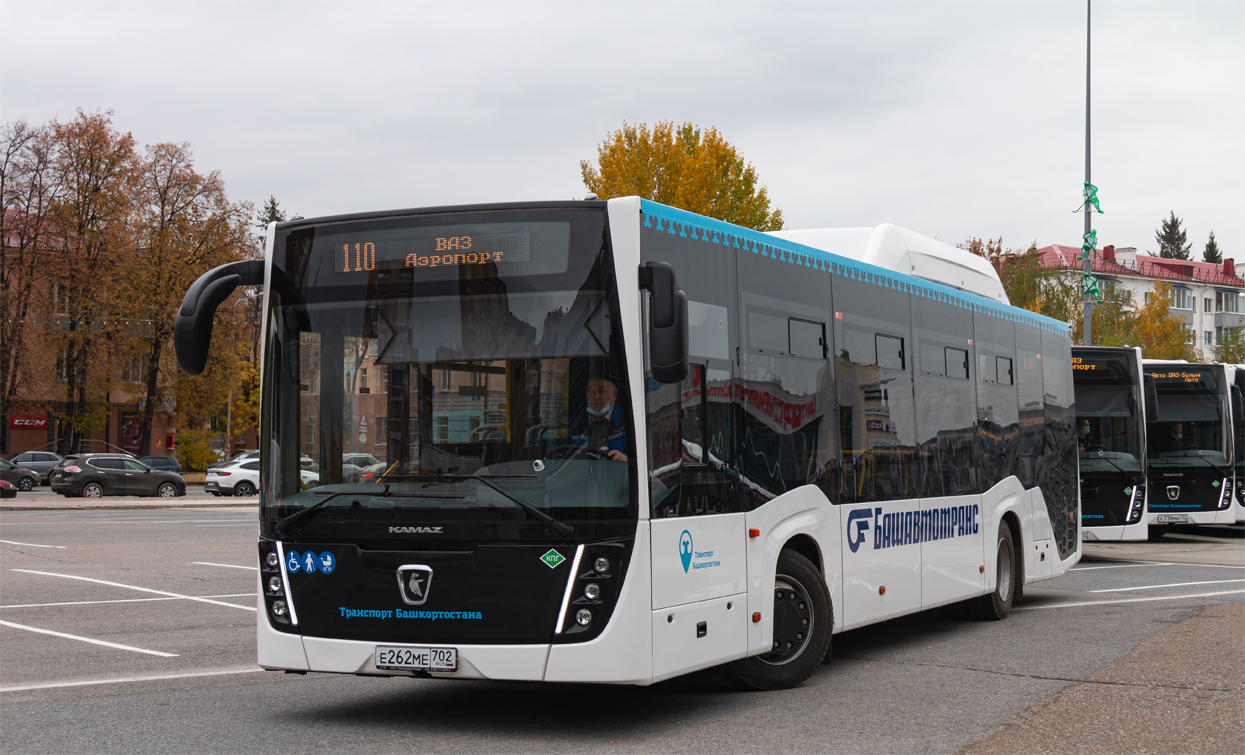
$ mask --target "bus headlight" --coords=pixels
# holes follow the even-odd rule
[[[594,563],[594,571],[598,574],[604,574],[608,573],[610,565],[609,560],[604,557],[598,557]]]
[[[285,618],[287,611],[287,606],[285,602],[281,600],[277,600],[272,603],[271,610],[274,615],[281,618]]]
[[[592,612],[586,609],[581,609],[576,614],[576,621],[578,625],[586,627],[592,622]]]
[[[273,594],[279,594],[282,589],[281,579],[277,576],[271,576],[268,581],[268,589]]]
[[[589,600],[597,600],[600,595],[600,587],[595,583],[589,583],[584,589],[584,596]]]
[[[279,559],[275,551],[269,551],[265,557],[265,563],[269,569],[276,569],[279,564]]]

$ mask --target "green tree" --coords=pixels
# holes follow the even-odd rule
[[[1221,251],[1218,246],[1213,229],[1210,233],[1203,252],[1203,261],[1210,263],[1218,264],[1222,263],[1223,259]]]
[[[987,259],[995,269],[1011,304],[1065,322],[1071,322],[1080,315],[1080,292],[1075,284],[1069,281],[1065,270],[1042,266],[1035,241],[1023,254],[1003,247],[1001,239],[981,239],[973,237],[958,247]]]
[[[261,233],[265,233],[268,225],[272,222],[285,222],[287,218],[286,212],[280,208],[278,200],[272,194],[258,211],[256,211],[254,225]]]
[[[1214,351],[1215,361],[1232,364],[1245,364],[1245,325],[1235,327],[1224,327],[1220,333],[1219,342]]]
[[[1189,260],[1190,256],[1191,244],[1187,243],[1187,234],[1182,227],[1182,221],[1172,211],[1169,218],[1162,221],[1161,228],[1155,233],[1155,239],[1159,246],[1159,256],[1165,258]]]
[[[597,146],[599,168],[586,160],[580,162],[582,180],[587,189],[601,199],[633,195],[764,232],[783,229],[782,210],[771,209],[767,189],[760,185],[755,168],[714,128],[703,131],[689,122],[676,127],[670,120],[656,123],[651,131],[645,123],[635,126],[626,123]]]

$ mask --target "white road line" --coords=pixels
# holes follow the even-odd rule
[[[1129,568],[1147,566],[1189,566],[1201,568],[1214,568],[1245,569],[1245,566],[1230,565],[1222,564],[1207,564],[1184,562],[1148,562],[1142,563],[1105,566],[1087,567],[1074,567],[1068,571],[1079,571],[1099,569]]]
[[[264,671],[265,669],[257,667],[247,667],[243,668],[232,668],[182,673],[86,680],[28,684],[0,687],[0,693],[110,684],[169,680],[229,675],[245,674]]]
[[[183,598],[167,597],[159,597],[155,598],[128,599],[64,602],[37,604],[24,604],[0,605],[0,609],[48,607],[106,604],[117,603],[151,602],[181,600]],[[240,594],[232,594],[201,596],[196,597],[215,598],[244,597],[255,597],[255,593],[244,593]]]
[[[1133,568],[1136,567],[1159,566],[1175,565],[1175,564],[1164,562],[1148,562],[1144,563],[1139,563],[1115,565],[1087,567],[1074,567],[1068,571],[1080,571],[1102,569]]]
[[[207,562],[192,562],[192,564],[213,566],[258,571],[258,567],[237,565],[226,564]]]
[[[1,543],[12,545],[28,547],[47,548],[65,549],[66,546],[49,545],[25,543],[5,540],[0,540]]]
[[[1023,611],[1075,607],[1162,601],[1211,597],[1234,594],[1245,594],[1245,590],[1230,590],[1187,595],[1150,597],[1095,601],[1086,601],[1015,607],[1012,611]]]
[[[167,658],[177,657],[177,654],[168,653],[140,648],[79,636],[14,623],[0,620],[0,625],[27,631],[70,639],[103,646]]]
[[[1194,582],[1176,583],[1157,585],[1148,585],[1132,587],[1092,590],[1091,593],[1104,593],[1121,592],[1139,590],[1156,589],[1169,587],[1188,586],[1241,582],[1245,582],[1245,579],[1231,579],[1227,580],[1200,581]]]
[[[11,571],[78,580],[166,596],[246,610],[253,612],[257,610],[255,606],[244,606],[205,598],[146,588],[108,581],[71,575],[21,569],[11,569]]]

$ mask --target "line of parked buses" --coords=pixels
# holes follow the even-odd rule
[[[1160,538],[1174,525],[1219,525],[1245,522],[1245,365],[1209,364],[1143,359],[1140,348],[1073,347],[1073,361],[1081,492],[1082,539],[1086,541],[1135,541]]]

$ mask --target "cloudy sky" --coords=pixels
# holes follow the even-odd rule
[[[640,2],[498,3],[252,2],[66,3],[0,1],[0,116],[4,121],[70,119],[77,110],[113,109],[115,125],[143,143],[190,142],[200,170],[220,169],[232,196],[257,203],[274,194],[286,209],[307,216],[442,204],[582,197],[578,162],[595,158],[597,144],[622,124],[671,120],[718,127],[754,164],[791,228],[862,226],[893,222],[956,244],[971,236],[1002,237],[1006,246],[1079,244],[1082,219],[1076,214],[1084,171],[1085,2]],[[1095,220],[1101,242],[1153,251],[1156,226],[1172,210],[1184,220],[1197,258],[1211,229],[1225,253],[1245,262],[1245,2],[1099,2],[1094,3],[1093,175],[1106,214]]]

